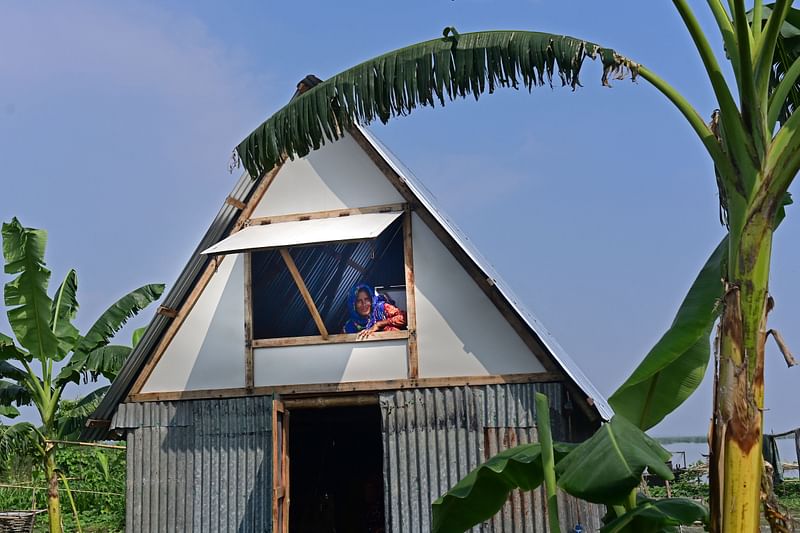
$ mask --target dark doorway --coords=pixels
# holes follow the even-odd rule
[[[313,409],[292,409],[289,439],[290,491],[290,513],[289,528],[291,533],[381,533],[385,531],[383,488],[383,459],[380,410],[377,406],[360,406]]]

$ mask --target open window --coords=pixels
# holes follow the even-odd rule
[[[345,323],[352,318],[349,299],[354,287],[362,284],[373,288],[384,299],[407,316],[409,304],[413,305],[413,294],[409,297],[409,278],[413,284],[413,274],[410,265],[410,216],[401,205],[379,212],[346,212],[289,216],[271,220],[253,220],[250,225],[206,250],[205,254],[245,253],[245,278],[248,337],[255,347],[356,341],[357,335],[344,332]],[[408,318],[403,325],[372,334],[367,340],[408,338]]]

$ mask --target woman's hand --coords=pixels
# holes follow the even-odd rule
[[[361,330],[357,335],[357,340],[364,340],[368,338],[371,334],[379,330],[379,323],[375,323],[372,327]]]

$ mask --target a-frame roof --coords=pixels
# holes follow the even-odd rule
[[[356,126],[349,132],[376,165],[423,218],[431,228],[475,279],[482,281],[484,291],[497,306],[503,310],[507,319],[534,337],[545,353],[550,367],[560,371],[588,398],[602,418],[608,419],[614,414],[604,398],[537,318],[521,302],[483,256],[473,247],[470,241],[442,211],[436,207],[433,196],[395,156],[366,129]],[[235,231],[242,209],[269,177],[269,172],[254,181],[246,172],[240,178],[163,302],[163,308],[179,309],[191,292],[212,258],[200,253]],[[129,357],[101,403],[91,418],[81,437],[90,440],[106,438],[108,424],[118,405],[124,401],[168,327],[172,319],[157,313],[139,343]],[[272,176],[280,169],[273,169]]]

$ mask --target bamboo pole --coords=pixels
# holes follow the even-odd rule
[[[59,444],[80,446],[93,447],[112,449],[126,450],[126,446],[104,444],[98,443],[80,442],[76,441],[54,440],[46,440],[45,443]]]

